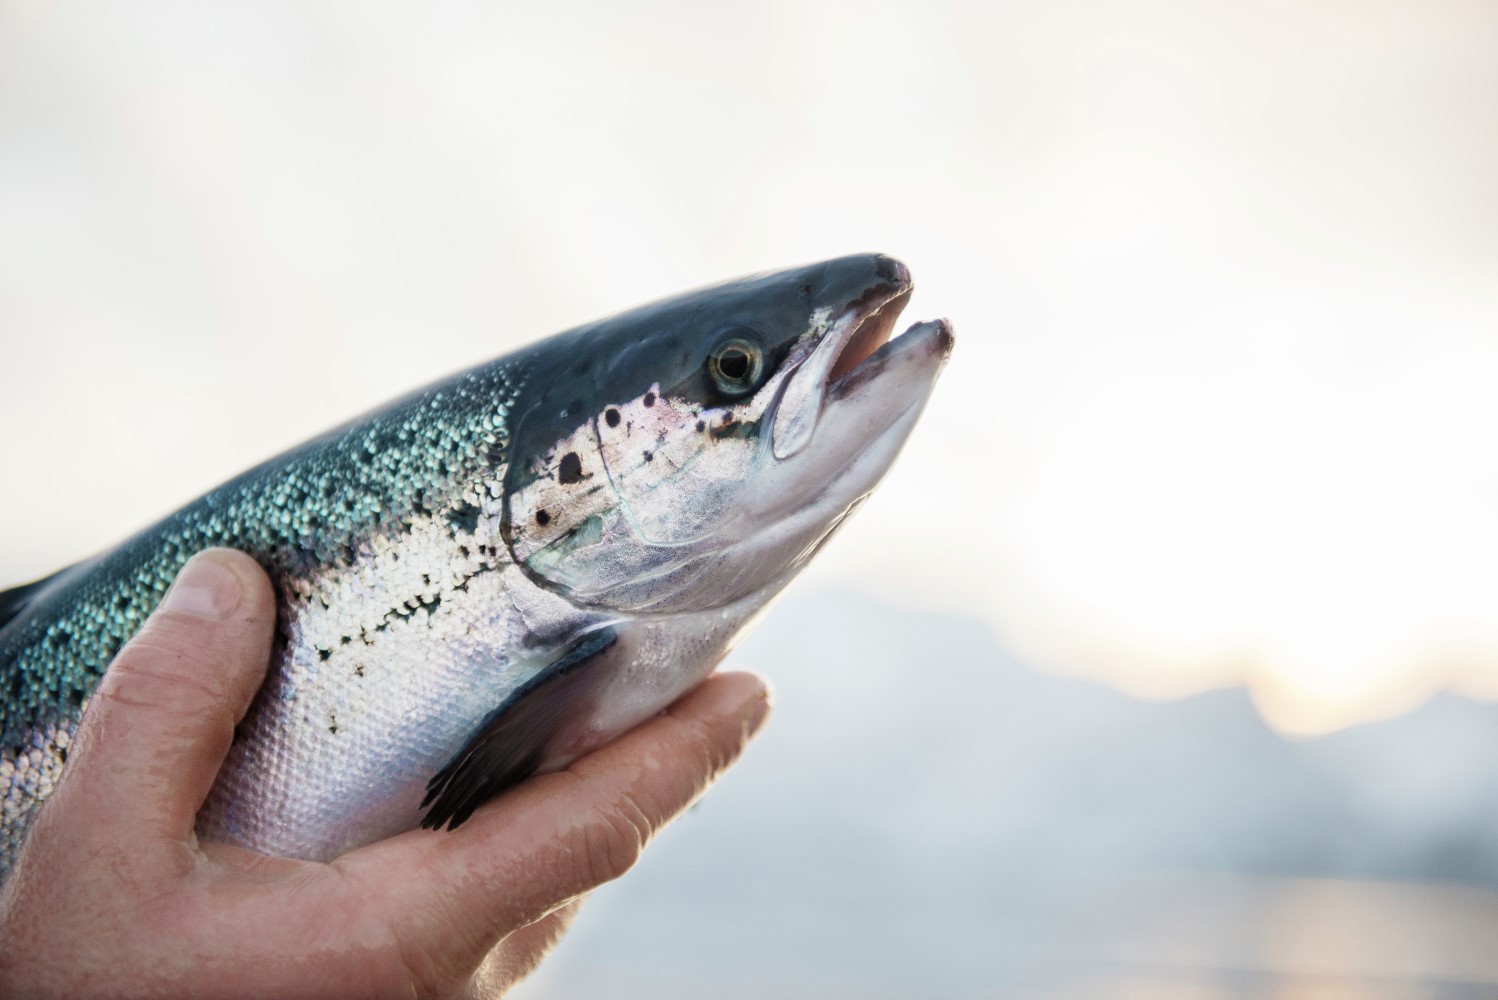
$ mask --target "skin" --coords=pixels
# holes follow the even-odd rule
[[[359,849],[326,864],[286,860],[195,839],[194,819],[226,755],[235,728],[267,670],[275,615],[271,584],[251,558],[230,550],[208,550],[188,562],[157,611],[114,661],[83,716],[63,779],[40,813],[0,898],[0,995],[7,997],[494,997],[527,975],[559,940],[584,893],[630,869],[654,833],[698,798],[739,755],[766,719],[772,697],[763,680],[748,674],[716,674],[663,713],[560,772],[535,777],[481,808],[468,823],[450,834],[414,831]]]

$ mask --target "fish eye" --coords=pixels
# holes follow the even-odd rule
[[[714,383],[719,390],[730,396],[742,395],[754,389],[759,383],[764,367],[763,350],[755,343],[742,337],[734,336],[723,340],[708,357],[708,369]]]

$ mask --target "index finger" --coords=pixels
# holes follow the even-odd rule
[[[715,674],[663,713],[563,770],[531,779],[479,810],[463,827],[448,833],[414,832],[353,852],[334,864],[376,887],[380,907],[392,914],[397,937],[441,966],[456,971],[475,966],[506,933],[533,921],[580,894],[620,876],[636,862],[652,835],[696,800],[739,755],[762,726],[773,698],[766,682],[751,673]],[[388,880],[390,870],[412,871],[411,878]]]

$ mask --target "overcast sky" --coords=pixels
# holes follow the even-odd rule
[[[881,250],[906,259],[920,284],[908,318],[953,317],[959,346],[928,413],[888,483],[811,572],[901,602],[977,613],[1031,661],[1161,695],[1242,681],[1276,725],[1312,730],[1400,710],[1439,685],[1498,692],[1498,392],[1498,59],[1498,7],[1482,2],[1035,2],[1028,3],[499,5],[10,3],[0,7],[0,419],[0,577],[15,583],[107,546],[244,467],[410,387],[591,317],[711,280],[854,251]]]

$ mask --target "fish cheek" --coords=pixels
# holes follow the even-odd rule
[[[538,554],[556,548],[617,507],[617,500],[599,455],[598,441],[590,419],[540,453],[524,458],[519,455],[507,474],[502,533],[517,563],[536,568]]]
[[[732,519],[734,500],[753,471],[755,437],[736,433],[744,423],[732,408],[710,408],[688,397],[663,395],[656,386],[640,397],[608,408],[619,417],[600,421],[597,430],[603,464],[636,535],[649,546],[678,546],[717,533]]]

